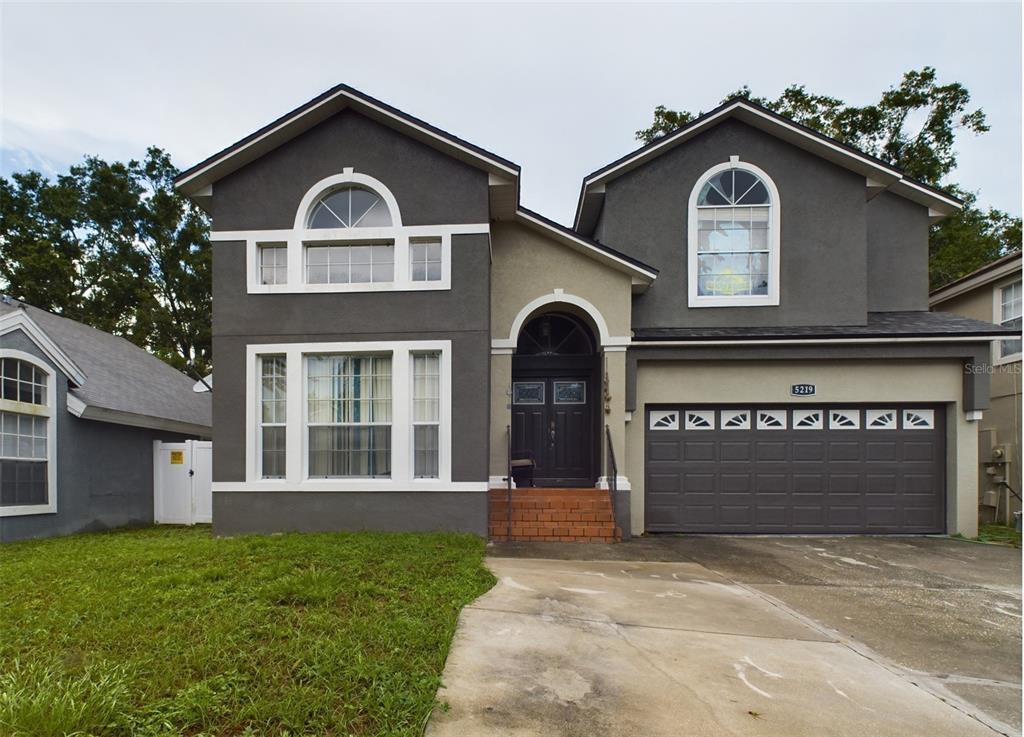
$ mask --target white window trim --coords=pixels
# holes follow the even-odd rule
[[[706,171],[697,181],[690,194],[687,212],[687,259],[688,281],[688,304],[689,308],[714,307],[777,306],[780,302],[781,222],[781,201],[777,187],[768,174],[755,165],[740,161],[738,156],[731,156],[730,161],[719,164]],[[731,169],[738,169],[748,171],[760,178],[768,190],[771,201],[769,211],[769,282],[767,295],[743,295],[731,297],[715,296],[702,296],[698,294],[698,226],[697,203],[701,190],[708,180],[719,173]]]
[[[451,289],[452,235],[490,234],[490,223],[475,224],[403,225],[397,202],[390,190],[379,180],[346,167],[342,173],[330,176],[318,182],[304,195],[296,212],[293,227],[289,229],[214,231],[210,233],[210,241],[245,241],[246,254],[247,292],[251,294],[296,293],[329,293],[393,291],[442,291]],[[390,241],[395,245],[394,281],[336,284],[306,284],[305,249],[306,245],[357,245],[367,241]],[[312,208],[326,192],[344,185],[362,186],[377,193],[389,209],[393,223],[391,227],[312,229],[305,226]],[[410,238],[439,238],[441,242],[442,270],[441,279],[434,281],[412,281],[410,263]],[[260,276],[259,245],[284,242],[287,248],[287,280],[281,284],[263,284]]]
[[[46,406],[0,399],[0,410],[31,415],[47,417],[47,504],[0,507],[0,517],[7,517],[57,513],[57,435],[56,431],[57,419],[54,409],[56,392],[56,372],[37,357],[25,352],[11,349],[0,349],[0,358],[11,358],[28,362],[46,374],[47,378]]]
[[[1002,325],[1002,291],[1021,280],[1019,273],[1014,275],[1011,279],[995,286],[993,290],[993,324]],[[1014,362],[1021,361],[1024,354],[1020,353],[1011,354],[1007,356],[1001,356],[1001,346],[1003,339],[999,339],[992,342],[992,359],[993,365],[1002,365]]]
[[[442,341],[346,342],[251,344],[246,349],[246,454],[244,482],[215,482],[214,491],[432,491],[487,491],[487,482],[453,482],[451,478],[452,438],[452,373],[451,340]],[[392,453],[390,478],[310,479],[307,472],[306,393],[306,354],[344,353],[392,354]],[[440,382],[441,386],[438,478],[415,478],[412,442],[412,353],[435,352],[440,353]],[[286,382],[286,474],[284,479],[261,479],[258,440],[259,363],[257,357],[263,354],[285,355],[288,367]]]

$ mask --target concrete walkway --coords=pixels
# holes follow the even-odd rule
[[[488,558],[499,584],[462,612],[438,699],[449,706],[436,712],[427,729],[428,736],[557,735],[588,737],[594,735],[695,736],[762,735],[777,737],[866,735],[948,737],[992,736],[997,733],[977,720],[963,703],[951,705],[917,683],[915,676],[792,610],[777,599],[695,562],[634,562]]]

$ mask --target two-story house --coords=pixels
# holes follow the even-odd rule
[[[615,520],[623,532],[974,533],[977,509],[977,421],[988,397],[987,375],[968,370],[1006,330],[989,323],[928,312],[927,245],[929,223],[956,210],[961,203],[879,161],[738,98],[584,178],[574,229],[565,228],[519,205],[520,167],[342,84],[181,174],[176,185],[211,213],[214,272],[214,527],[216,532],[355,529],[488,531],[489,490],[506,488],[510,456],[529,463],[533,484],[575,500],[549,507],[578,509],[574,520],[522,508],[513,515],[518,536],[598,537],[601,507],[577,502],[581,489],[614,489]]]

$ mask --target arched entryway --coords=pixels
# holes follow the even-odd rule
[[[520,332],[512,362],[512,457],[533,459],[533,485],[547,487],[592,487],[598,475],[599,450],[600,355],[594,330],[581,317],[565,312],[546,312],[527,321]]]

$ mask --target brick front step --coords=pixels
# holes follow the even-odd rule
[[[490,507],[489,522],[489,537],[498,540],[531,541],[594,542],[612,542],[621,540],[621,530],[615,526],[613,509],[608,491],[600,489],[561,489],[528,488],[512,490],[511,511],[511,539],[510,536],[508,491],[501,489],[492,489],[489,494]]]

